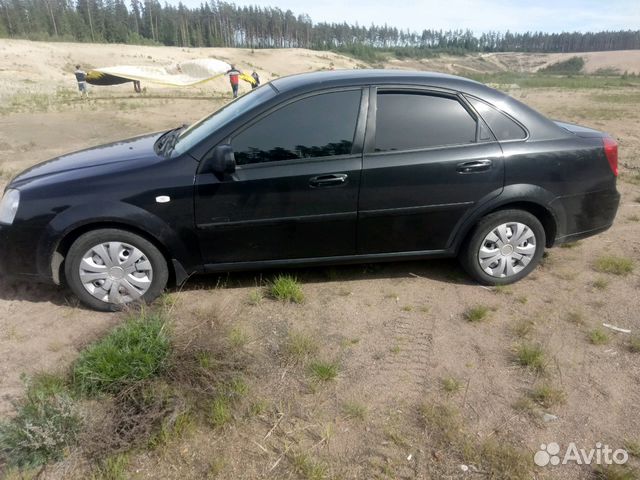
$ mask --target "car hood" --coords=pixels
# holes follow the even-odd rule
[[[39,177],[108,164],[113,164],[121,162],[129,162],[156,155],[153,148],[154,143],[162,133],[153,133],[90,148],[63,155],[36,165],[24,171],[13,179],[10,186],[15,186]]]

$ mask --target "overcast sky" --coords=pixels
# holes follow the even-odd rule
[[[476,34],[491,30],[519,32],[530,31],[558,32],[563,31],[640,30],[640,0],[484,0],[480,1],[468,0],[269,0],[230,0],[235,4],[279,7],[284,10],[290,9],[297,15],[303,13],[308,14],[314,22],[344,22],[368,26],[373,23],[418,31],[425,29],[472,29]],[[182,0],[183,4],[193,8],[199,6],[203,0]],[[164,0],[177,5],[179,0]]]

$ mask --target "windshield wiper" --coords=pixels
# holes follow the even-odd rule
[[[154,148],[157,154],[161,154],[165,156],[171,151],[177,142],[179,135],[186,126],[186,124],[182,125],[182,126],[169,130],[163,134],[158,138],[155,143]]]

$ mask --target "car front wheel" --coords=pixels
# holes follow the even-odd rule
[[[543,254],[546,240],[544,228],[538,219],[528,212],[520,210],[503,210],[488,215],[481,220],[472,232],[464,246],[459,258],[464,269],[475,279],[484,285],[503,285],[515,282],[525,277],[537,266]]]
[[[86,305],[97,310],[108,311],[118,310],[129,304],[150,302],[162,293],[168,280],[168,267],[163,255],[151,242],[131,232],[115,229],[99,229],[81,235],[71,246],[65,260],[65,277],[69,286],[76,296]]]

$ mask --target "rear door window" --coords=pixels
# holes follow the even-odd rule
[[[467,110],[456,98],[415,92],[382,91],[377,94],[377,105],[375,147],[375,152],[398,151],[475,143],[477,126],[476,121]]]

